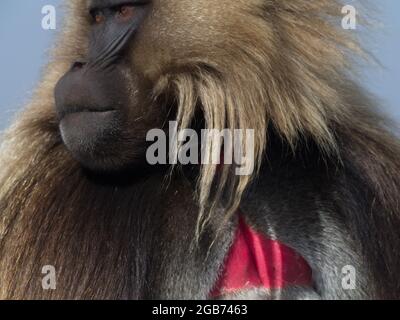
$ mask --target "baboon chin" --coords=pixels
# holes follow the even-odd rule
[[[363,53],[360,44],[340,26],[341,0],[71,0],[62,30],[48,66],[32,100],[2,139],[0,154],[0,298],[12,299],[213,299],[400,299],[400,256],[397,251],[400,246],[400,143],[387,127],[374,102],[350,73],[352,56]],[[254,172],[250,175],[236,175],[234,163],[204,163],[193,165],[151,166],[146,158],[148,148],[147,135],[152,128],[167,131],[169,121],[176,121],[178,129],[253,130]],[[57,274],[57,290],[44,290],[41,284],[42,267],[51,265]],[[214,143],[209,141],[203,146],[206,153],[222,152],[221,159],[238,149],[247,150],[248,140],[237,146],[223,144],[216,152]],[[343,286],[342,270],[355,270],[357,281],[352,291]],[[245,277],[237,284],[237,273]]]

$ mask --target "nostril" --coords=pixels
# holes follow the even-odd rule
[[[71,71],[77,71],[83,68],[86,64],[85,62],[81,62],[77,61],[79,62],[74,62],[71,68]]]

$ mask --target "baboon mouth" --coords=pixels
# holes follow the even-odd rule
[[[110,114],[116,112],[117,112],[117,110],[113,108],[99,108],[81,107],[78,106],[74,107],[66,108],[66,109],[58,112],[59,120],[61,121],[65,118],[74,115],[80,115],[78,114],[85,116],[92,114],[94,116],[98,115],[98,116]]]
[[[115,130],[119,117],[119,113],[116,109],[102,110],[91,110],[83,109],[78,111],[65,113],[60,119],[60,127],[64,133],[68,132],[74,135],[80,133],[81,138],[97,137],[102,136],[107,132],[111,132]]]

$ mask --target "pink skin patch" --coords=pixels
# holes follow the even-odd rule
[[[258,288],[273,289],[283,289],[290,286],[301,286],[312,287],[312,270],[306,261],[296,251],[277,241],[269,239],[248,226],[241,215],[233,244],[229,251],[224,264],[223,271],[214,289],[211,293],[211,297],[217,297],[227,293],[231,293],[243,290]]]

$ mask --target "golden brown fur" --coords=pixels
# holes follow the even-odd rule
[[[386,217],[381,226],[399,225],[400,157],[399,144],[381,124],[380,119],[371,109],[371,102],[353,80],[350,71],[351,54],[359,54],[360,50],[348,32],[340,29],[340,1],[324,0],[195,0],[168,1],[156,0],[154,13],[132,49],[132,63],[154,86],[154,97],[167,93],[176,96],[178,108],[177,119],[181,128],[185,128],[191,125],[197,106],[201,106],[207,128],[250,128],[255,130],[255,156],[257,167],[261,165],[268,139],[267,128],[273,128],[295,151],[299,140],[304,136],[316,142],[324,156],[340,161],[344,151],[365,174],[365,181],[373,188],[377,202],[384,204]],[[68,1],[69,13],[62,34],[32,101],[5,136],[1,147],[0,172],[0,298],[33,297],[37,292],[30,280],[39,266],[52,259],[67,268],[79,263],[79,257],[67,262],[55,244],[42,241],[71,236],[73,232],[69,214],[78,217],[72,210],[86,210],[80,204],[82,193],[104,198],[109,189],[93,191],[94,186],[83,178],[79,165],[71,157],[60,140],[54,108],[53,93],[54,85],[71,64],[85,55],[87,42],[86,0]],[[216,165],[202,166],[198,195],[199,221],[203,226],[209,220],[208,207],[218,205],[224,192],[230,189],[230,196],[225,205],[228,216],[240,205],[242,194],[253,177],[238,177],[233,175],[228,165],[216,179]],[[71,291],[55,297],[111,297],[102,293],[80,291],[91,279],[84,279],[81,287],[71,279]],[[88,256],[88,266],[97,262],[95,254],[101,254],[101,249],[90,252],[88,243],[78,257]],[[83,218],[97,231],[94,213]],[[120,243],[109,243],[114,248],[127,245],[119,238]],[[118,253],[112,253],[107,261],[119,260]],[[398,240],[399,235],[389,234],[381,237]],[[53,219],[44,210],[51,210],[58,217]],[[49,245],[45,257],[38,251]],[[82,234],[83,248],[88,238]],[[215,184],[219,191],[211,191]]]

